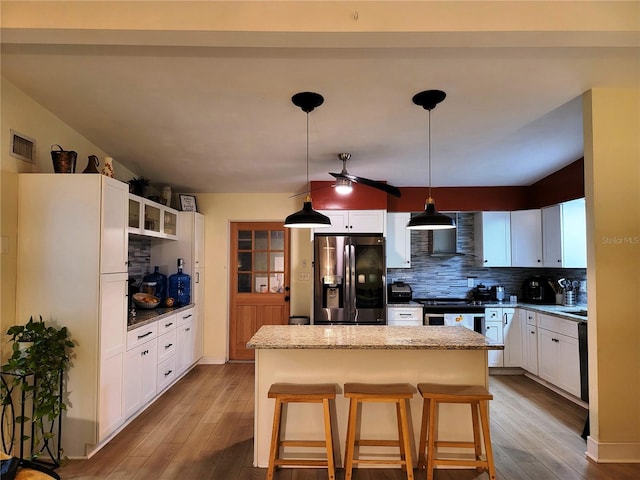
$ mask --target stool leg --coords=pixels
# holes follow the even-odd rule
[[[278,456],[280,443],[280,428],[281,422],[282,402],[280,398],[275,398],[275,406],[273,424],[271,442],[268,468],[267,473],[267,480],[272,480],[273,478],[275,467],[275,461]]]
[[[480,418],[481,418],[483,434],[484,438],[485,450],[489,467],[489,476],[490,480],[495,480],[496,476],[495,467],[493,459],[491,440],[490,433],[490,425],[488,411],[488,403],[486,400],[482,400],[479,402],[480,410]]]
[[[408,418],[405,398],[398,401],[400,421],[401,426],[399,430],[401,435],[399,439],[401,455],[405,458],[406,465],[407,480],[414,480],[413,471],[413,465],[411,451],[411,445],[409,435]]]
[[[348,419],[347,436],[345,454],[345,480],[351,480],[352,476],[353,463],[355,446],[355,434],[358,403],[357,399],[351,398]]]
[[[429,416],[429,406],[430,402],[429,399],[425,398],[423,400],[422,418],[421,423],[420,438],[418,454],[418,463],[417,467],[420,469],[426,469],[426,444],[427,432]]]
[[[403,439],[402,421],[400,409],[400,401],[396,401],[395,404],[396,404],[397,424],[399,444],[400,454],[400,459],[405,462],[405,464],[401,466],[401,471],[406,471],[406,461],[405,451]]]
[[[433,480],[434,471],[433,470],[434,466],[433,462],[436,454],[435,448],[436,436],[436,430],[438,419],[438,403],[435,399],[431,399],[429,407],[428,441],[427,454],[426,453],[427,459],[426,476],[427,480]]]
[[[471,409],[473,433],[474,441],[475,459],[480,461],[481,457],[481,448],[480,427],[480,423],[478,414],[479,408],[479,401],[469,403]],[[483,470],[479,466],[478,471]]]
[[[325,432],[326,446],[327,452],[327,458],[328,476],[329,480],[335,480],[335,463],[331,422],[330,407],[329,400],[325,398],[323,401],[324,416]]]

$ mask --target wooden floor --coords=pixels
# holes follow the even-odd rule
[[[58,470],[62,479],[208,480],[261,480],[266,478],[266,469],[252,468],[253,450],[253,364],[199,365],[166,393],[91,459],[82,461],[70,461]],[[585,458],[586,443],[580,436],[586,416],[585,410],[523,376],[491,376],[489,385],[495,399],[491,402],[491,423],[497,478],[503,480],[635,480],[640,478],[640,464],[597,464]],[[281,469],[276,472],[276,480],[318,480],[327,478],[326,469]],[[354,480],[399,480],[407,477],[398,469],[360,469],[355,471]],[[435,480],[463,480],[486,479],[489,475],[469,470],[436,470]],[[344,480],[344,472],[340,469],[337,473],[338,480]],[[416,471],[416,479],[424,479],[424,472]]]

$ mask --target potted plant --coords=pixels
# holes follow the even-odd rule
[[[1,395],[2,405],[12,404],[11,393],[14,388],[19,388],[33,403],[32,418],[17,416],[14,420],[16,424],[31,422],[33,427],[32,458],[37,457],[45,448],[49,450],[53,460],[59,462],[59,448],[55,459],[50,448],[50,439],[54,438],[53,426],[66,408],[62,395],[62,381],[70,362],[70,355],[74,345],[66,327],[58,327],[44,324],[42,317],[36,322],[32,316],[25,325],[15,325],[9,328],[7,332],[13,342],[11,356],[1,368],[3,374],[10,374],[5,378],[13,378],[7,382],[3,381]],[[22,441],[31,437],[24,435]]]
[[[134,194],[139,196],[144,197],[145,189],[150,184],[150,180],[142,176],[138,177],[135,177],[128,181],[130,188],[130,192]]]

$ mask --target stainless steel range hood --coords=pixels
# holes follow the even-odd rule
[[[458,228],[453,229],[431,230],[427,230],[427,255],[432,256],[443,256],[464,255],[464,253],[459,253],[457,249],[457,236]],[[458,226],[458,214],[454,212],[455,213],[444,213],[444,214],[453,218]]]

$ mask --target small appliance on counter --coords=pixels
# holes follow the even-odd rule
[[[504,286],[500,285],[496,285],[492,287],[491,288],[491,298],[499,303],[503,302],[505,298],[505,290]]]
[[[411,286],[401,281],[396,281],[388,285],[388,303],[408,303],[412,301],[412,291]]]
[[[178,307],[190,304],[191,300],[191,276],[183,272],[184,260],[180,257],[177,261],[178,272],[171,275],[168,280],[168,297],[174,299],[175,305]]]
[[[542,304],[550,305],[556,303],[555,292],[548,279],[540,276],[533,276],[524,281],[522,289],[523,297],[523,301],[527,303]]]
[[[491,300],[491,290],[483,284],[479,284],[472,290],[472,296],[474,301],[482,302],[486,302]]]

